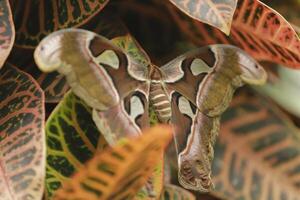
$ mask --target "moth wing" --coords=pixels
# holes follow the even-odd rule
[[[230,45],[211,45],[191,51],[176,58],[160,68],[163,75],[163,79],[165,83],[166,87],[169,92],[176,91],[184,96],[196,106],[203,113],[209,116],[214,117],[220,116],[227,108],[231,100],[235,89],[241,86],[245,83],[252,84],[261,84],[265,82],[266,78],[266,72],[254,59],[245,52],[238,48]]]
[[[215,58],[213,53],[209,47],[204,47],[186,53],[178,57],[166,64],[160,68],[165,85],[167,90],[169,94],[175,91],[179,93],[185,97],[190,101],[197,107],[197,95],[200,89],[203,82],[208,75],[213,72],[214,62],[215,64]]]
[[[181,185],[188,189],[206,192],[210,190],[213,186],[211,179],[211,165],[213,157],[213,145],[219,130],[219,118],[212,118],[207,116],[200,112],[194,104],[178,92],[172,92],[171,105],[172,113],[170,122],[173,126],[174,132],[175,147],[178,157],[178,178]],[[168,154],[174,158],[174,150],[170,147]]]
[[[122,100],[115,106],[105,111],[93,110],[93,118],[98,128],[103,134],[106,140],[110,145],[114,145],[114,144],[125,136],[134,137],[141,135],[141,129],[149,128],[149,113],[148,111],[149,107],[148,98],[148,94],[140,91],[135,91]]]
[[[68,82],[75,94],[84,100],[90,106],[99,110],[106,110],[118,104],[124,98],[138,88],[145,86],[148,74],[147,62],[151,62],[148,59],[143,63],[136,60],[122,49],[114,44],[109,40],[95,33],[89,31],[78,29],[65,29],[53,33],[43,39],[34,52],[34,58],[39,68],[43,71],[48,72],[56,70],[65,75]]]
[[[219,125],[218,118],[212,118],[205,115],[204,111],[199,98],[202,87],[206,84],[206,80],[214,76],[215,58],[214,53],[209,47],[205,47],[183,54],[160,68],[162,73],[166,91],[169,95],[172,113],[170,123],[174,125],[175,139],[175,144],[178,156],[178,164],[179,168],[178,175],[179,181],[185,188],[205,192],[211,189],[212,185],[210,176],[211,172],[211,163],[213,155],[213,150],[212,145],[218,132]]]

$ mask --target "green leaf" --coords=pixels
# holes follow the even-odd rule
[[[48,197],[51,197],[53,192],[61,186],[61,182],[69,179],[71,175],[78,171],[79,168],[83,166],[86,161],[92,158],[96,151],[102,150],[107,145],[103,137],[96,128],[91,116],[91,109],[81,100],[72,93],[68,92],[52,113],[48,119],[46,125],[47,151],[47,165],[46,188]]]
[[[14,41],[15,35],[14,24],[12,18],[9,2],[8,0],[1,0],[0,3],[0,68],[2,67],[12,48]]]
[[[112,43],[124,50],[125,53],[129,55],[133,59],[142,65],[145,66],[149,65],[150,59],[146,53],[142,48],[131,35],[127,33],[126,35],[121,36],[111,39]]]
[[[144,185],[154,169],[155,165],[160,161],[160,155],[172,137],[172,130],[170,126],[161,125],[144,132],[140,137],[136,138],[128,139],[122,144],[98,153],[84,166],[75,174],[73,178],[63,183],[63,187],[55,193],[54,199],[87,199],[92,200],[101,199],[105,199],[109,200],[114,199],[131,199],[135,196],[137,191]]]
[[[0,199],[6,200],[25,199],[41,200],[44,191],[45,159],[44,117],[44,99],[43,92],[35,81],[27,74],[7,64],[0,72],[0,159]]]
[[[230,31],[231,23],[235,9],[237,4],[237,0],[223,0],[219,1],[207,0],[188,0],[184,1],[180,0],[169,0],[182,11],[191,17],[201,22],[206,23],[215,27],[219,29],[225,33],[225,34],[229,35]]]

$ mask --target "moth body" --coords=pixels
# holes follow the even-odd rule
[[[150,101],[152,104],[154,108],[158,118],[160,122],[166,123],[170,120],[171,116],[171,105],[168,98],[163,89],[163,87],[161,83],[159,83],[151,82],[150,89],[150,96],[149,94]]]
[[[154,108],[156,114],[160,122],[164,123],[168,123],[170,121],[171,117],[171,104],[169,99],[164,89],[163,84],[160,80],[161,80],[161,75],[158,67],[157,67],[153,65],[151,66],[150,75],[151,80],[150,85],[150,90],[149,97],[150,101]]]
[[[34,55],[37,65],[45,72],[56,70],[64,74],[74,93],[85,101],[88,105],[94,109],[93,118],[99,129],[106,134],[109,142],[113,143],[125,136],[135,136],[141,134],[141,129],[149,126],[149,103],[153,106],[159,122],[173,124],[176,143],[179,173],[179,181],[185,188],[205,192],[214,188],[210,177],[211,171],[211,164],[213,157],[213,145],[219,131],[219,118],[228,106],[236,88],[241,86],[245,83],[258,85],[266,82],[266,73],[260,65],[245,52],[233,46],[227,45],[212,45],[196,49],[180,56],[160,67],[155,66],[135,41],[124,36],[112,41],[94,33],[78,29],[67,29],[53,33],[45,38],[36,49]]]

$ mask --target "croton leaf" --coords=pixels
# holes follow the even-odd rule
[[[35,81],[27,74],[9,65],[5,65],[0,74],[0,189],[0,199],[6,200],[25,199],[41,200],[44,190],[45,159],[44,128],[44,110],[43,103],[44,99],[43,92]]]
[[[175,200],[173,199],[180,200],[194,200],[196,199],[195,196],[188,191],[184,189],[181,187],[175,185],[167,184],[164,186],[163,192],[160,199],[163,200]]]
[[[15,47],[11,52],[11,53],[7,61],[9,63],[17,67],[30,74],[39,84],[43,90],[45,94],[45,101],[48,103],[57,103],[63,98],[64,94],[68,91],[69,87],[65,80],[64,76],[56,72],[50,73],[44,73],[39,70],[34,61],[33,56],[33,50],[29,49],[22,49]]]
[[[30,0],[24,1],[14,0],[10,0],[13,12],[16,29],[16,45],[28,48],[34,48],[43,37],[54,31],[64,28],[77,27],[85,23],[89,20],[96,14],[103,9],[109,0],[63,0],[65,1],[58,0],[54,0],[50,1],[46,0]]]
[[[12,48],[14,40],[15,35],[14,26],[12,19],[12,17],[10,7],[8,0],[1,0],[0,3],[0,68],[2,67],[4,63]]]
[[[103,137],[97,129],[91,117],[91,109],[85,103],[72,93],[68,92],[49,117],[46,124],[47,157],[46,174],[46,182],[47,196],[51,197],[53,192],[61,186],[61,182],[68,180],[71,175],[78,171],[79,168],[82,167],[87,160],[91,159],[95,152],[104,149],[107,144]]]
[[[172,137],[172,129],[167,126],[161,125],[144,132],[140,137],[123,141],[122,144],[118,145],[113,148],[97,153],[85,166],[81,167],[71,180],[64,182],[62,188],[55,193],[54,199],[106,199],[131,199],[136,193],[146,182],[149,176],[160,159],[160,155]]]
[[[146,53],[139,44],[135,40],[130,34],[127,34],[122,36],[116,37],[111,40],[113,43],[114,44],[122,49],[137,62],[144,66],[147,66],[149,63],[150,59]]]
[[[10,0],[13,12],[17,33],[14,50],[9,58],[9,62],[18,67],[23,66],[22,71],[23,70],[31,74],[38,82],[45,92],[45,100],[49,103],[58,103],[69,88],[63,76],[55,72],[46,74],[41,72],[36,66],[32,57],[33,50],[40,40],[51,32],[64,28],[82,26],[95,16],[98,12],[102,10],[109,0],[86,0],[82,1],[76,0],[68,0],[64,1],[56,0],[52,1],[38,0],[21,1],[15,0]],[[104,17],[101,17],[101,22]]]
[[[237,4],[237,0],[217,0],[219,1],[211,0],[200,0],[202,1],[196,0],[169,0],[181,10],[191,17],[195,19],[213,26],[219,29],[228,35],[230,32],[231,23],[235,9]]]
[[[287,118],[272,103],[261,97],[252,93],[241,94],[234,99],[230,108],[224,114],[222,118],[221,132],[215,147],[215,158],[213,162],[213,181],[215,185],[215,191],[213,192],[224,199],[247,199],[251,200],[262,199],[287,199],[300,200],[300,147],[299,130],[295,129]]]
[[[33,56],[33,49],[29,49],[17,47],[15,47],[12,51],[8,59],[8,62],[20,68],[33,76],[37,81],[39,83],[45,94],[45,101],[48,103],[58,103],[62,99],[64,95],[69,89],[69,87],[63,75],[56,73],[58,72],[48,73],[44,73],[39,70],[34,61]],[[111,38],[116,37],[122,35],[126,35],[128,31],[120,21],[120,20],[102,11],[96,18],[100,21],[90,23],[85,27],[89,30],[93,30],[100,34],[102,34]]]
[[[270,6],[284,16],[289,22],[298,26],[300,26],[300,12],[299,14],[300,6],[300,1],[298,0],[287,0],[283,1],[277,0],[262,0],[264,3]]]
[[[282,16],[272,9],[258,0],[239,0],[237,6],[232,23],[232,26],[230,36],[228,37],[218,30],[195,20],[193,20],[177,11],[179,10],[167,4],[170,12],[178,24],[181,30],[197,45],[204,45],[218,43],[229,43],[242,48],[258,60],[265,60],[279,63],[292,68],[300,68],[300,40],[293,28]]]

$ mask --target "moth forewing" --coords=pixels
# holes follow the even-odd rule
[[[265,78],[265,72],[262,67],[257,67],[256,62],[247,54],[234,46],[226,45],[213,45],[202,48],[192,51],[180,56],[161,68],[164,78],[167,90],[172,91],[172,101],[172,113],[171,122],[174,126],[182,128],[176,128],[177,146],[179,156],[178,161],[179,168],[178,175],[179,181],[185,188],[205,192],[209,191],[213,186],[210,176],[211,172],[211,163],[213,159],[213,146],[219,131],[220,124],[219,120],[221,115],[228,107],[236,88],[241,86],[245,83],[261,83]],[[253,74],[255,76],[248,76],[249,71]],[[246,82],[243,77],[251,79]],[[242,62],[247,59],[246,66]]]
[[[179,182],[186,188],[205,192],[210,190],[213,185],[210,178],[213,153],[213,145],[219,129],[219,118],[228,106],[236,88],[240,87],[243,83],[260,84],[266,80],[266,72],[253,59],[240,49],[229,45],[211,45],[191,51],[176,58],[160,68],[153,65],[140,46],[126,36],[110,41],[103,37],[88,31],[77,29],[66,29],[50,34],[40,43],[34,53],[34,57],[39,68],[46,72],[56,70],[65,75],[74,93],[84,100],[89,106],[93,107],[93,118],[99,129],[103,133],[110,144],[114,144],[124,136],[135,136],[140,134],[142,128],[148,126],[149,122],[148,110],[150,101],[161,122],[169,122],[173,125],[177,143],[179,171]]]

